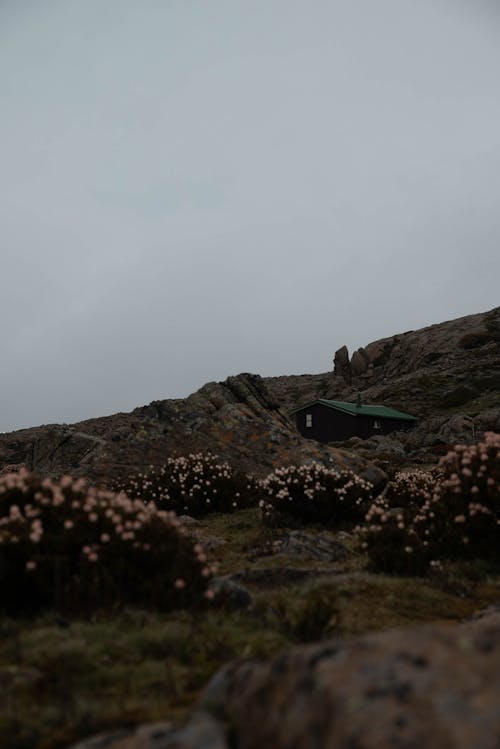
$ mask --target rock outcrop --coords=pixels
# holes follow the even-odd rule
[[[340,349],[335,352],[334,361],[334,374],[344,380],[349,386],[352,381],[352,371],[347,346],[343,345]]]

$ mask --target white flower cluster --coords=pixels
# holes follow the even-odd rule
[[[348,513],[371,498],[372,484],[349,470],[339,470],[328,468],[316,462],[299,466],[295,465],[276,469],[259,483],[261,492],[267,496],[267,500],[261,500],[259,504],[265,516],[271,514],[275,509],[299,514],[305,507],[307,513],[315,505],[330,506],[332,519],[342,515],[342,503]]]
[[[124,487],[131,495],[169,507],[173,507],[179,512],[186,513],[208,511],[225,501],[226,509],[236,510],[241,504],[242,493],[251,488],[246,480],[236,474],[228,463],[219,461],[217,456],[207,453],[192,453],[186,456],[167,459],[166,463],[158,467],[152,465],[146,473],[140,473]]]
[[[145,535],[142,531],[154,520],[182,535],[185,531],[174,513],[160,510],[152,503],[145,505],[140,499],[132,500],[124,493],[115,493],[87,486],[84,480],[65,476],[59,481],[46,478],[35,489],[29,472],[24,469],[19,472],[7,474],[0,479],[0,497],[13,490],[22,496],[29,497],[30,501],[9,505],[4,515],[0,517],[0,544],[16,544],[26,539],[35,547],[40,545],[49,524],[51,533],[60,532],[62,537],[71,533],[73,544],[80,543],[81,555],[90,562],[97,562],[102,547],[116,541],[130,543],[133,548],[149,551],[151,545],[143,540]],[[35,569],[36,562],[29,558],[25,566],[29,570]]]
[[[435,557],[434,562],[440,558],[455,558],[464,553],[465,547],[472,549],[475,555],[495,555],[495,548],[485,548],[485,538],[489,538],[489,546],[498,545],[500,538],[495,529],[500,525],[500,435],[488,432],[478,445],[456,445],[440,462],[439,472],[433,475],[418,471],[397,475],[386,497],[377,498],[365,516],[365,525],[357,529],[371,554],[379,554],[382,547],[391,544],[395,560],[399,548],[407,552],[411,545],[412,551],[419,549],[430,559],[431,555]],[[396,512],[394,508],[398,502],[399,497],[401,512]]]

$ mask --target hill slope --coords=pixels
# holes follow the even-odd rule
[[[349,357],[345,346],[336,352],[334,371],[322,374],[264,378],[248,374],[230,377],[222,383],[209,383],[185,399],[159,400],[128,413],[87,420],[73,425],[48,425],[0,435],[0,468],[13,464],[22,464],[41,473],[61,474],[67,472],[104,483],[117,477],[161,463],[170,455],[210,450],[246,471],[261,475],[276,466],[313,459],[329,464],[350,466],[377,482],[382,476],[362,458],[363,450],[353,453],[319,445],[300,436],[288,415],[289,410],[298,404],[320,397],[354,400],[359,391],[365,402],[383,403],[417,415],[421,419],[419,428],[405,438],[406,453],[437,443],[471,438],[485,429],[500,430],[500,307],[487,312],[396,335],[370,343]]]
[[[379,403],[394,407],[418,416],[421,421],[421,431],[431,435],[450,419],[462,414],[474,420],[476,431],[500,428],[500,306],[488,312],[473,315],[388,337],[371,343],[355,352],[349,360],[347,349],[343,347],[336,352],[334,372],[312,375],[266,378],[266,384],[282,408],[290,409],[300,403],[320,397],[354,401],[359,392],[366,403]]]
[[[186,399],[155,401],[128,414],[121,413],[106,417],[87,420],[74,425],[51,425],[22,430],[0,436],[0,466],[25,464],[29,469],[42,474],[58,474],[67,473],[105,484],[119,477],[147,469],[152,464],[163,464],[167,456],[210,450],[240,469],[255,475],[261,475],[280,465],[315,459],[327,465],[352,468],[376,484],[384,481],[383,473],[353,454],[305,440],[296,431],[294,425],[269,392],[261,377],[242,373],[221,383],[209,383]]]

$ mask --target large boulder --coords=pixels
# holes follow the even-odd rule
[[[492,749],[500,744],[500,629],[497,616],[490,622],[481,619],[479,626],[449,628],[438,626],[378,633],[346,641],[337,640],[294,649],[266,663],[235,663],[219,673],[206,690],[202,704],[204,709],[222,716],[227,725],[231,725],[237,749],[256,749],[264,746],[276,749],[344,749],[351,746],[360,749],[379,749],[383,747],[442,749]]]
[[[371,360],[366,350],[362,347],[355,351],[351,360],[351,369],[353,377],[357,377],[361,375],[366,372],[371,362]]]
[[[344,380],[346,384],[350,385],[352,380],[352,374],[348,350],[345,345],[335,352],[334,359],[334,374]]]

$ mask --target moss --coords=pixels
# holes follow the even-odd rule
[[[168,616],[138,612],[86,622],[76,621],[63,628],[45,619],[21,622],[2,621],[3,638],[0,647],[0,675],[5,685],[0,706],[0,746],[4,749],[34,748],[59,749],[86,735],[128,723],[182,717],[208,679],[228,660],[240,657],[268,657],[289,643],[281,632],[272,632],[252,617],[213,611],[199,617],[186,613]],[[26,676],[23,681],[7,681],[6,670],[12,664]]]

